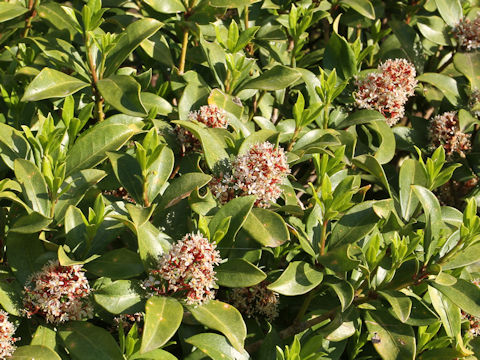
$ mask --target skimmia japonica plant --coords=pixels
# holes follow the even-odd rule
[[[71,360],[250,360],[344,360],[348,359],[423,360],[480,359],[480,132],[480,1],[469,0],[0,0],[0,359]]]

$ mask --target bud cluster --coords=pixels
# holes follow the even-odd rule
[[[430,140],[430,146],[432,150],[440,146],[443,146],[445,150],[445,154],[450,157],[457,153],[460,157],[464,157],[471,149],[470,134],[466,134],[461,131],[459,125],[459,121],[456,112],[447,112],[443,114],[435,116],[431,121],[431,125],[429,130]]]
[[[467,18],[462,19],[453,30],[455,36],[458,41],[459,45],[469,51],[480,48],[480,17],[477,13],[477,17],[472,21]]]
[[[233,289],[230,298],[233,306],[239,310],[243,314],[248,317],[265,318],[270,322],[278,317],[279,294],[267,289],[268,282],[264,282],[251,287]]]

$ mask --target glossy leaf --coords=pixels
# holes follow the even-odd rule
[[[106,102],[119,111],[127,115],[143,117],[147,115],[146,110],[141,101],[140,96],[140,92],[141,88],[139,83],[135,81],[132,77],[124,75],[112,75],[109,77],[98,81],[97,86],[99,91]]]
[[[243,347],[246,336],[246,326],[240,313],[231,305],[216,300],[212,300],[201,306],[187,306],[190,311],[196,320],[207,327],[220,332],[225,335],[235,349],[239,351],[243,351]]]
[[[476,89],[480,88],[480,78],[477,72],[480,65],[480,55],[476,52],[458,52],[453,56],[454,64],[455,68],[464,75],[470,82],[472,89]],[[451,1],[455,3],[455,0]]]
[[[157,158],[150,166],[147,170],[146,182],[147,184],[147,198],[151,204],[159,194],[162,188],[166,182],[169,178],[173,170],[175,160],[173,152],[170,148],[164,147],[161,151]]]
[[[169,297],[156,296],[149,298],[146,304],[145,324],[142,339],[140,353],[146,353],[163,345],[175,334],[183,318],[183,307],[178,301]]]
[[[440,317],[442,321],[445,331],[449,337],[454,338],[460,333],[461,325],[461,316],[460,309],[451,301],[447,298],[439,291],[430,285],[428,288],[428,293],[432,302],[432,304],[435,310]]]
[[[268,286],[269,289],[283,295],[292,296],[304,294],[315,288],[317,286],[322,282],[324,274],[309,263],[302,261],[294,261],[289,263],[288,267],[284,271],[278,279]]]
[[[17,181],[21,184],[24,196],[25,203],[34,210],[46,217],[50,216],[51,203],[49,199],[49,195],[47,185],[42,174],[36,165],[28,160],[20,159],[16,159],[14,162],[14,170]]]
[[[402,293],[398,291],[379,291],[379,294],[387,300],[392,307],[394,313],[399,320],[404,323],[409,319],[412,307],[412,302],[409,297]]]
[[[119,248],[106,253],[99,258],[87,264],[85,267],[89,272],[100,277],[107,277],[113,279],[126,279],[138,276],[144,272],[144,269],[140,257],[137,253],[125,248]]]
[[[376,340],[373,344],[376,350],[384,360],[402,360],[415,359],[416,345],[414,331],[409,325],[403,324],[389,315],[386,311],[380,310],[378,311],[370,311],[366,313],[365,319],[365,323],[369,332],[372,336],[376,334]]]
[[[0,4],[0,22],[4,22],[17,17],[24,14],[28,12],[29,10],[23,6],[20,5],[20,4],[4,2]]]
[[[173,180],[162,196],[157,208],[164,209],[174,205],[183,199],[189,196],[191,192],[197,188],[200,188],[207,184],[211,180],[211,176],[201,173],[187,173]]]
[[[379,218],[374,212],[373,207],[374,201],[366,201],[353,207],[342,216],[333,229],[330,240],[330,246],[334,247],[338,247],[344,244],[353,243],[369,234],[375,227]]]
[[[136,133],[136,129],[127,125],[117,124],[100,124],[95,126],[90,130],[82,135],[68,152],[66,160],[66,175],[71,175],[81,170],[93,167],[105,159],[108,151],[116,151]]]
[[[452,77],[446,75],[434,73],[425,73],[417,77],[418,82],[419,81],[428,83],[436,87],[441,91],[451,104],[455,106],[459,105],[460,100],[460,96],[457,83]]]
[[[259,283],[265,279],[267,275],[257,267],[245,259],[239,258],[233,258],[221,264],[215,268],[218,285],[229,287],[247,287],[255,285]]]
[[[370,19],[374,20],[375,18],[375,12],[374,8],[372,4],[369,0],[341,0],[340,2],[341,4],[345,4],[349,6],[360,14]]]
[[[139,254],[146,269],[155,268],[157,265],[159,257],[170,249],[170,238],[151,223],[147,221],[136,229],[138,241]]]
[[[261,208],[253,208],[249,214],[242,228],[256,241],[264,246],[275,247],[279,246],[290,239],[288,229],[284,220],[279,214],[269,210]]]
[[[474,284],[468,281],[461,279],[456,279],[456,283],[449,285],[442,285],[432,281],[431,286],[435,288],[443,294],[450,300],[460,308],[466,312],[476,317],[480,316],[480,299],[478,295],[479,291],[478,287]]]
[[[143,189],[143,181],[142,172],[139,164],[134,156],[124,153],[120,153],[108,152],[107,155],[109,158],[115,175],[119,182],[127,191],[130,196],[134,199],[136,203],[144,204]]]
[[[133,51],[141,44],[143,40],[147,39],[158,31],[162,27],[163,23],[151,18],[143,18],[132,23],[124,30],[120,39],[108,54],[105,65],[105,72],[104,76],[107,77],[114,73]],[[173,0],[168,0],[164,2],[172,1]]]
[[[75,321],[71,321],[60,327],[58,333],[63,342],[71,355],[72,356],[79,360],[124,360],[123,356],[115,340],[109,332],[88,322]]]
[[[27,87],[21,101],[35,101],[53,98],[61,98],[73,94],[89,85],[89,84],[76,78],[56,70],[48,68],[44,68],[33,80]]]
[[[327,69],[331,70],[336,69],[338,76],[342,79],[347,80],[357,73],[355,54],[345,39],[334,32],[330,37],[325,50],[323,61],[323,66]]]
[[[141,302],[142,297],[139,284],[129,280],[117,280],[105,286],[95,290],[94,296],[95,302],[104,308],[104,309],[113,314],[119,314],[125,312],[127,313],[132,310],[135,306]]]
[[[185,340],[187,343],[191,344],[199,349],[209,357],[214,360],[246,360],[250,358],[246,352],[244,351],[241,353],[234,348],[226,339],[224,336],[218,334],[212,333],[201,333],[193,336]]]
[[[16,349],[12,357],[9,357],[9,359],[14,360],[32,360],[30,359],[39,360],[61,360],[61,357],[53,350],[45,346],[39,345],[25,345],[27,346],[22,346]]]
[[[155,10],[161,13],[168,13],[166,14],[181,12],[186,11],[186,10],[181,0],[144,0],[145,4],[146,3],[150,6]]]
[[[16,158],[26,159],[30,151],[30,146],[26,139],[23,137],[23,133],[6,124],[0,123],[0,156],[5,163],[9,168],[13,169],[13,163]]]
[[[435,0],[435,3],[440,14],[447,24],[451,27],[455,27],[463,17],[463,12],[461,4],[459,0]]]
[[[276,65],[270,69],[265,71],[259,76],[247,82],[243,87],[245,89],[254,89],[265,90],[270,91],[283,89],[294,84],[298,80],[301,78],[301,74],[294,69],[281,65]]]
[[[421,167],[419,162],[413,159],[406,159],[401,166],[399,176],[399,189],[400,187],[399,195],[402,217],[408,221],[416,209],[419,202],[418,198],[417,198],[411,185],[418,185],[425,186],[427,185],[425,173]]]

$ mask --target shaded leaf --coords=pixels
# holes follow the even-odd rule
[[[289,263],[288,267],[284,271],[278,279],[268,286],[269,289],[283,295],[292,296],[304,294],[310,291],[322,282],[324,274],[309,263],[302,261],[295,261]]]

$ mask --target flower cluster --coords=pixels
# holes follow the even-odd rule
[[[470,94],[469,99],[469,108],[470,112],[474,114],[477,118],[480,117],[480,89],[476,89]]]
[[[356,81],[356,85],[359,89],[353,94],[358,108],[373,109],[379,111],[387,118],[387,125],[392,126],[398,122],[404,115],[404,106],[410,96],[414,95],[414,89],[417,84],[415,67],[405,59],[389,59],[378,66],[377,72],[370,73],[364,78]]]
[[[440,146],[444,147],[447,156],[452,156],[453,154],[457,154],[462,157],[465,157],[465,154],[471,150],[470,134],[466,134],[461,131],[459,127],[459,121],[456,112],[447,112],[443,114],[435,116],[431,121],[431,125],[429,130],[430,140],[430,146],[432,150]]]
[[[282,191],[280,185],[283,180],[290,171],[283,148],[274,148],[274,144],[267,142],[252,145],[248,152],[243,155],[237,157],[231,164],[228,172],[212,180],[209,185],[213,195],[223,204],[235,197],[250,195],[256,195],[257,199],[255,203],[256,206],[265,208],[269,206],[271,202],[275,202],[280,196]]]
[[[237,308],[243,314],[248,317],[266,318],[268,321],[272,321],[278,317],[279,294],[267,289],[268,282],[263,282],[251,287],[233,289],[230,298],[233,306]]]
[[[138,333],[142,333],[143,331],[144,313],[140,312],[132,314],[121,314],[113,318],[113,324],[117,330],[122,328],[125,333],[128,333],[133,326],[137,324]]]
[[[80,320],[93,317],[93,309],[90,299],[90,287],[87,279],[84,273],[81,269],[81,265],[65,266],[60,265],[58,261],[52,261],[47,264],[38,272],[32,275],[24,289],[24,304],[26,312],[29,317],[35,314],[39,314],[45,318],[47,322],[57,324],[72,320]]]
[[[169,252],[160,258],[158,269],[150,271],[148,279],[144,281],[143,286],[151,295],[160,295],[177,293],[185,297],[186,303],[190,305],[200,305],[214,298],[216,292],[212,289],[216,286],[216,280],[214,266],[219,264],[221,260],[219,252],[215,249],[216,245],[211,243],[199,233],[186,234],[183,239],[174,244]]]
[[[468,51],[480,48],[480,17],[477,13],[477,17],[472,21],[467,18],[462,19],[453,30],[454,34],[458,41],[460,46],[464,48]]]
[[[13,337],[15,330],[16,330],[14,326],[8,319],[8,313],[0,309],[0,359],[4,359],[12,356],[16,348],[14,344],[19,339]]]
[[[228,126],[228,122],[225,111],[219,108],[215,105],[207,105],[205,106],[201,106],[199,110],[190,112],[188,118],[191,121],[197,121],[211,128],[222,128],[226,129]],[[185,149],[199,151],[201,147],[199,142],[190,131],[180,127],[177,127],[176,130],[178,139],[185,148]]]

